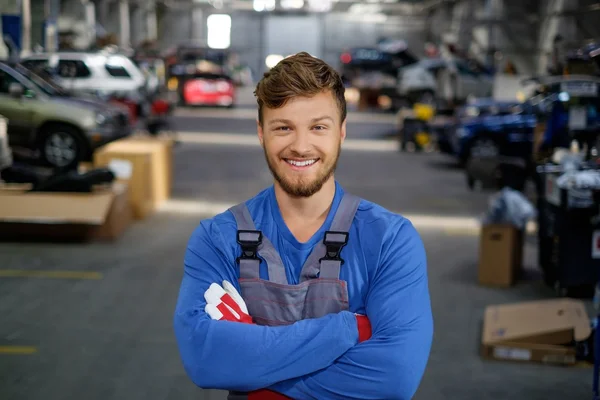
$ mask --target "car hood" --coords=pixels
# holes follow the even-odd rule
[[[474,117],[461,120],[460,125],[466,128],[470,128],[474,129],[481,128],[495,130],[504,127],[534,126],[536,125],[537,119],[535,115],[527,114],[515,114],[513,115],[504,115],[492,116]]]

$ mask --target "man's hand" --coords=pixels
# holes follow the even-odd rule
[[[206,313],[214,320],[224,320],[234,322],[239,322],[252,324],[254,320],[249,316],[246,304],[241,296],[230,282],[224,280],[222,283],[223,287],[213,282],[204,295],[207,302],[205,309]],[[369,339],[372,334],[371,325],[367,316],[355,313],[359,337],[359,343]]]
[[[207,303],[205,311],[212,319],[253,324],[253,319],[249,316],[247,307],[241,296],[230,282],[223,280],[222,287],[215,283],[211,284],[208,290],[205,292],[204,297]]]

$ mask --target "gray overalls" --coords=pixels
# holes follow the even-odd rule
[[[329,230],[325,233],[323,241],[317,244],[302,267],[299,285],[288,285],[284,264],[269,239],[263,236],[261,231],[256,230],[254,223],[244,202],[230,209],[237,222],[237,241],[243,250],[237,260],[240,267],[240,280],[241,294],[254,321],[259,325],[275,326],[291,324],[299,320],[317,318],[349,309],[347,283],[339,279],[341,266],[344,262],[341,257],[341,250],[348,242],[350,228],[361,199],[351,194],[344,194]],[[269,280],[261,280],[259,274],[261,258],[267,263]],[[228,400],[246,399],[248,394],[230,392]]]

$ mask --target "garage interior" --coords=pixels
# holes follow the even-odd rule
[[[0,0],[0,18],[4,42],[0,49],[0,400],[91,399],[226,400],[227,391],[197,388],[183,369],[173,330],[173,315],[183,273],[183,258],[188,240],[199,222],[252,197],[274,182],[256,135],[255,85],[261,76],[285,57],[304,50],[334,66],[344,78],[349,109],[347,134],[336,176],[345,190],[405,216],[415,225],[425,243],[435,330],[430,362],[414,399],[599,399],[594,376],[600,357],[596,354],[597,284],[600,279],[600,181],[598,157],[600,60],[600,2],[588,0],[368,0]],[[555,103],[588,112],[575,128],[564,128],[567,142],[549,149],[539,145],[550,132]],[[561,185],[564,172],[586,174],[586,186],[574,188]],[[113,79],[127,79],[134,85],[138,73],[142,83],[129,91],[107,90]],[[95,132],[82,133],[86,112],[95,113]],[[486,331],[490,326],[510,332],[505,340],[492,340]],[[108,134],[98,116],[124,122]],[[105,76],[97,76],[92,63],[106,60]],[[50,107],[61,96],[70,98],[68,108]],[[93,96],[99,105],[92,109],[82,99]],[[52,87],[35,83],[36,75]]]

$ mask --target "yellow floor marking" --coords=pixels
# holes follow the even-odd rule
[[[37,349],[36,347],[28,346],[0,346],[0,354],[24,355],[25,355],[37,353]]]
[[[39,278],[62,279],[82,279],[95,280],[102,279],[103,275],[97,272],[79,271],[61,271],[27,270],[0,270],[0,278],[4,277],[13,278]]]

